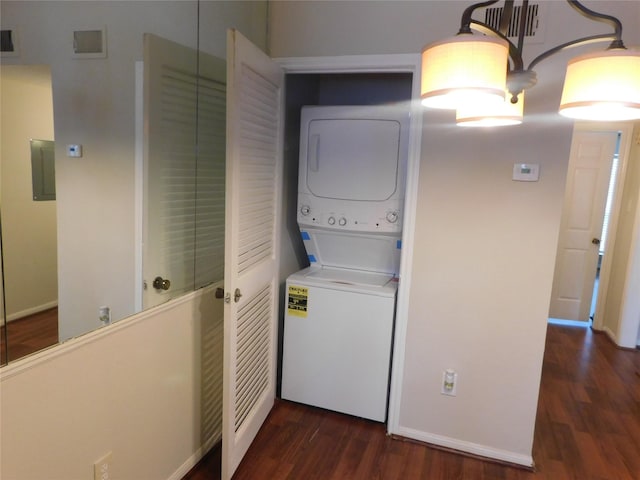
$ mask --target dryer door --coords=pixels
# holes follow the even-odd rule
[[[388,199],[395,193],[398,178],[400,134],[401,126],[398,121],[378,119],[316,119],[309,122],[307,149],[307,186],[314,196],[320,197],[345,200],[372,201],[383,201]]]

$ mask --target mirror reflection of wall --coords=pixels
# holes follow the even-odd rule
[[[2,165],[1,186],[3,267],[5,293],[4,297],[7,326],[6,338],[9,345],[7,356],[10,361],[56,343],[58,339],[57,316],[57,255],[56,200],[45,200],[33,189],[32,146],[36,139],[54,140],[54,133],[51,70],[48,65],[2,65],[1,76],[2,129],[0,136]]]
[[[143,144],[144,156],[143,169],[144,201],[142,238],[144,246],[142,268],[144,289],[142,296],[144,309],[198,288],[223,280],[224,238],[226,91],[226,62],[219,58],[188,48],[155,35],[145,34],[144,77],[144,124]]]
[[[51,65],[53,112],[49,114],[55,119],[56,161],[57,217],[58,232],[39,236],[57,242],[58,289],[59,339],[64,341],[103,326],[100,307],[107,307],[112,322],[137,312],[142,308],[141,235],[139,230],[141,205],[136,204],[141,188],[135,181],[136,153],[141,138],[136,132],[136,62],[143,59],[143,34],[149,32],[177,43],[193,51],[194,66],[199,41],[209,54],[224,57],[226,28],[236,22],[235,17],[245,19],[258,12],[262,18],[266,9],[261,2],[239,2],[231,8],[224,2],[200,2],[193,1],[70,2],[35,2],[5,1],[0,4],[2,28],[11,30],[19,41],[19,52],[2,58],[4,72],[8,66]],[[75,54],[73,39],[78,31],[100,31],[104,33],[104,54],[83,56]],[[201,228],[198,239],[184,239],[184,245],[203,253],[208,248]],[[217,156],[224,158],[224,121],[213,120],[222,128]],[[199,39],[198,13],[207,17],[209,27]],[[82,146],[82,157],[68,156],[67,146],[73,144]],[[185,293],[211,281],[193,280],[179,293]],[[191,276],[199,275],[198,270],[203,263],[191,258]],[[30,133],[30,138],[54,139],[52,119],[50,135]],[[197,198],[205,200],[202,179],[192,182],[199,187]],[[223,233],[209,228],[206,237],[216,239],[223,238]],[[219,242],[213,252],[219,263],[223,246]],[[194,121],[197,113],[194,108],[182,114]],[[4,283],[8,293],[13,287],[13,281],[7,276]],[[33,265],[44,263],[32,257]],[[145,277],[147,288],[155,292]],[[168,295],[160,298],[165,301],[174,296]]]

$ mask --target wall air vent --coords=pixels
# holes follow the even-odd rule
[[[17,30],[13,29],[2,29],[0,32],[0,55],[4,57],[19,56],[19,41],[18,34]]]
[[[73,58],[85,58],[89,59],[94,58],[104,58],[107,56],[106,37],[106,28],[91,30],[77,30],[73,32]]]
[[[524,12],[525,17],[524,34],[524,39],[529,43],[543,41],[541,37],[543,33],[543,24],[542,20],[543,8],[542,4],[529,4],[525,11],[521,5],[514,5],[512,13],[510,25],[506,33],[507,37],[512,40],[517,39],[519,34],[521,14]],[[486,8],[485,13],[484,23],[496,30],[499,30],[500,22],[504,7]]]

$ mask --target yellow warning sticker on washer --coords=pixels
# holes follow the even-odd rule
[[[288,314],[294,316],[302,317],[307,318],[308,298],[308,288],[298,286],[290,285],[288,289]]]

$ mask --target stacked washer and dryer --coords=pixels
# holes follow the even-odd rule
[[[400,257],[409,120],[408,105],[391,106],[312,106],[302,107],[297,220],[310,265],[287,279],[283,345],[282,398],[381,422],[386,421],[397,285]]]

